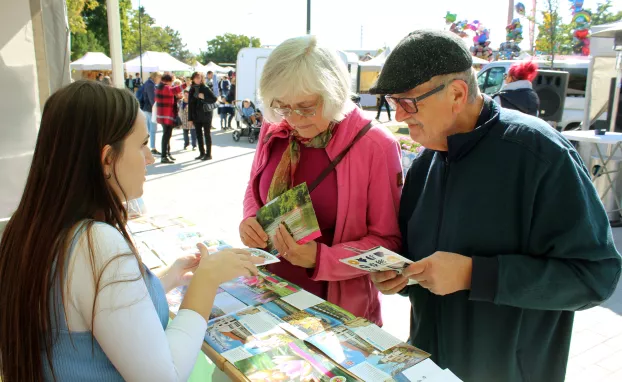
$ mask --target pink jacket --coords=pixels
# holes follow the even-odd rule
[[[379,245],[397,252],[401,249],[401,237],[398,224],[398,214],[402,183],[401,150],[395,138],[383,127],[373,126],[350,150],[335,169],[338,184],[337,216],[332,248],[322,243],[312,279],[328,281],[328,300],[359,316],[381,325],[380,295],[367,273],[341,263],[339,259],[353,256],[354,252],[344,249],[345,245],[362,249],[370,249]],[[279,124],[263,123],[244,201],[244,219],[256,215],[256,211],[263,205],[259,196],[258,179],[269,158],[271,140],[275,137],[286,137],[288,132]],[[354,138],[359,131],[369,122],[359,108],[354,108],[341,123],[326,149],[328,155],[332,161]]]

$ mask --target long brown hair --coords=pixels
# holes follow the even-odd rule
[[[43,380],[44,361],[48,363],[53,375],[52,359],[53,333],[58,329],[60,297],[64,303],[66,296],[54,293],[58,285],[62,285],[65,277],[64,272],[73,233],[80,222],[87,220],[86,231],[97,293],[100,289],[101,273],[96,276],[90,228],[95,221],[105,222],[117,228],[125,238],[134,253],[125,255],[136,255],[125,227],[127,216],[122,200],[107,183],[101,157],[102,150],[107,144],[112,147],[109,159],[113,165],[121,154],[124,140],[131,132],[139,111],[138,100],[128,91],[105,86],[93,81],[78,81],[57,91],[46,102],[30,170],[20,203],[6,227],[0,243],[0,346],[0,377],[5,382]]]

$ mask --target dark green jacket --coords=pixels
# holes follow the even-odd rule
[[[407,176],[401,201],[400,222],[406,256],[415,261],[439,251],[455,252],[473,258],[471,290],[438,297],[418,285],[408,287],[401,293],[409,295],[412,305],[410,340],[414,345],[432,353],[433,360],[467,382],[555,382],[564,380],[571,336],[574,312],[600,304],[612,294],[620,277],[621,259],[615,248],[607,216],[580,157],[570,143],[546,123],[534,117],[499,107],[488,98],[475,131],[448,137],[448,152],[424,151],[414,162]]]

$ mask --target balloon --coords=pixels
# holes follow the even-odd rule
[[[525,7],[523,3],[521,2],[520,2],[516,4],[515,7],[516,12],[520,15],[523,16],[525,15]]]
[[[447,12],[445,18],[446,24],[448,24],[448,25],[455,22],[457,19],[457,14],[453,14],[448,11]]]

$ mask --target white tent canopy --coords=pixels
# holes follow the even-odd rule
[[[226,73],[229,71],[224,68],[210,61],[205,67],[206,71],[210,71],[218,73]]]
[[[362,71],[380,71],[382,68],[389,54],[389,49],[385,49],[385,50],[372,59],[368,61],[363,62],[359,62],[359,66],[360,66]]]
[[[170,71],[192,71],[192,67],[176,59],[167,53],[161,52],[147,51],[142,54],[142,68],[143,72]],[[140,72],[140,57],[137,57],[124,64],[125,70],[129,72]]]
[[[83,56],[70,64],[70,68],[74,70],[82,71],[89,70],[111,70],[112,68],[111,60],[108,56],[103,53],[99,52],[88,52]]]

